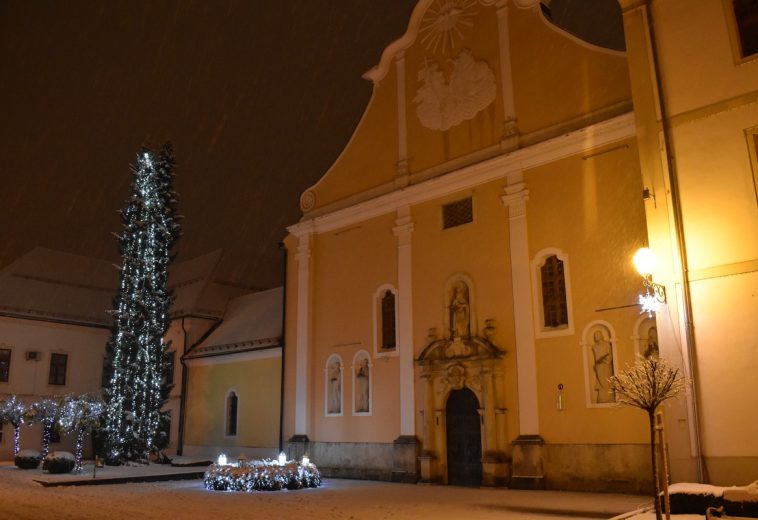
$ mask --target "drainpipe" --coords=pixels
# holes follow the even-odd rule
[[[181,325],[183,333],[183,347],[182,354],[179,358],[182,367],[181,374],[181,391],[180,398],[178,435],[177,444],[177,456],[181,456],[183,453],[184,427],[185,419],[185,403],[188,384],[188,373],[184,356],[186,354],[187,340],[187,332],[185,328],[185,318],[183,315]]]
[[[279,453],[283,452],[283,423],[284,403],[285,391],[284,393],[285,363],[285,338],[286,316],[287,274],[288,252],[283,242],[279,242],[279,247],[283,254],[283,288],[282,311],[282,326],[280,343],[281,347],[281,365],[280,388],[280,404],[279,427]]]
[[[672,154],[673,150],[672,143],[671,128],[668,116],[659,64],[651,0],[647,0],[645,8],[645,12],[648,23],[653,65],[658,93],[658,102],[662,120],[664,147],[670,179],[670,188],[679,257],[682,268],[683,310],[683,317],[685,325],[686,343],[686,353],[690,371],[688,376],[691,381],[691,389],[692,401],[690,412],[692,416],[698,482],[708,482],[703,456],[697,393],[697,387],[695,377],[696,372],[695,341],[694,329],[692,321],[692,302],[689,281],[686,242],[684,232],[681,199],[676,164]]]

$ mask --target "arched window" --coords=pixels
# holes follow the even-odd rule
[[[381,350],[394,350],[396,347],[396,324],[395,320],[396,304],[396,299],[394,294],[390,290],[386,290],[381,300],[381,328],[382,332],[381,337],[382,338],[381,345]]]
[[[226,417],[225,436],[237,436],[238,412],[238,396],[234,391],[230,391],[227,395],[226,402]]]
[[[553,248],[541,250],[532,260],[533,294],[536,336],[538,338],[569,335],[574,333],[572,318],[571,297],[568,256],[560,250]]]
[[[374,294],[373,300],[374,328],[374,354],[377,356],[397,355],[397,349],[398,345],[397,336],[397,320],[398,316],[397,299],[397,292],[395,288],[388,283],[379,287]]]
[[[566,294],[564,264],[556,255],[551,255],[545,259],[545,261],[540,268],[542,288],[543,321],[545,327],[553,327],[566,326],[568,323],[568,318]]]

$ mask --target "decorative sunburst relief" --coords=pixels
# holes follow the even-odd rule
[[[435,0],[427,10],[421,22],[419,32],[420,41],[430,52],[435,53],[439,50],[443,53],[448,49],[453,49],[459,41],[464,38],[464,30],[473,27],[478,0]]]
[[[452,61],[452,71],[448,81],[437,63],[426,60],[418,75],[418,79],[422,84],[419,88],[413,101],[417,104],[416,113],[422,125],[432,130],[447,130],[467,120],[474,118],[476,114],[491,104],[496,98],[496,87],[494,73],[486,62],[475,60],[470,50],[465,49]]]

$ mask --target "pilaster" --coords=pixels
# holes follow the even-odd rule
[[[534,333],[526,209],[526,203],[529,193],[523,181],[523,174],[519,173],[509,178],[509,183],[505,188],[505,193],[501,198],[508,211],[510,238],[511,268],[516,345],[517,378],[519,413],[519,437],[513,442],[511,487],[538,489],[544,487],[544,470],[542,460],[544,442],[539,434],[536,357]]]
[[[414,362],[412,304],[412,257],[411,238],[413,230],[413,224],[408,205],[398,209],[397,217],[393,231],[397,238],[398,254],[398,336],[400,391],[400,436],[415,436],[414,397]]]
[[[296,353],[295,362],[296,366],[295,393],[295,437],[301,442],[307,442],[309,420],[310,356],[310,290],[311,242],[313,231],[312,227],[303,229],[298,236],[298,243],[295,256],[298,268],[296,343]]]

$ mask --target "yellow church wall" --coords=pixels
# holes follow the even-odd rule
[[[632,339],[639,312],[636,302],[642,284],[630,261],[635,250],[645,242],[645,221],[635,140],[587,152],[584,159],[578,155],[525,172],[524,177],[529,190],[527,210],[530,258],[534,259],[543,248],[560,249],[568,258],[570,308],[573,312],[573,334],[536,339],[540,432],[547,442],[575,444],[643,443],[648,441],[646,417],[637,410],[621,407],[600,408],[588,407],[585,360],[581,342],[584,328],[596,319],[611,323],[616,337],[617,362],[616,371],[635,361],[635,348]],[[566,410],[556,410],[557,384],[564,384]]]
[[[504,360],[505,374],[504,396],[506,409],[508,442],[518,435],[518,407],[516,381],[515,340],[508,240],[508,218],[500,198],[503,192],[503,181],[495,181],[424,203],[413,206],[410,211],[414,222],[413,243],[413,310],[415,359],[428,343],[429,328],[435,328],[439,338],[445,337],[446,282],[455,274],[464,274],[472,280],[472,333],[482,335],[485,319],[494,319],[496,330],[493,342],[507,353]],[[443,230],[441,205],[471,196],[474,218],[472,223]],[[415,397],[417,411],[423,409],[424,390],[423,382],[417,379]],[[420,435],[424,428],[417,416],[416,432]]]
[[[391,214],[368,220],[347,228],[315,235],[313,252],[312,337],[311,403],[313,431],[311,439],[320,442],[343,442],[359,440],[369,443],[389,443],[399,436],[399,419],[397,415],[397,404],[399,400],[398,357],[375,357],[374,352],[374,332],[373,299],[378,288],[387,283],[397,288],[397,243],[392,231],[395,215]],[[366,350],[371,356],[372,411],[370,416],[353,416],[353,358],[359,350]],[[325,371],[328,358],[333,354],[340,355],[343,364],[342,389],[342,416],[326,416],[326,396]]]
[[[758,108],[753,104],[692,121],[683,122],[673,127],[673,142],[679,176],[689,268],[696,271],[758,259],[758,210],[745,130],[758,124]]]
[[[688,3],[685,10],[676,2],[652,2],[652,12],[655,21],[657,45],[664,83],[669,114],[672,116],[738,96],[749,95],[755,102],[758,83],[758,55],[741,63],[730,40],[732,36],[729,17],[734,16],[724,0],[696,0]]]
[[[279,393],[281,377],[281,356],[275,355],[267,358],[242,361],[235,361],[231,355],[228,362],[207,364],[195,362],[190,366],[189,373],[190,383],[188,387],[185,444],[199,446],[220,446],[277,449],[279,444],[279,425],[280,403]],[[226,398],[230,390],[234,390],[238,397],[238,416],[237,435],[232,437],[225,435]]]
[[[398,160],[397,117],[397,85],[396,72],[393,67],[381,81],[374,85],[373,93],[363,116],[350,140],[334,164],[312,189],[315,195],[315,207],[319,208],[352,195],[392,182],[396,174],[396,164]]]
[[[523,136],[630,100],[631,96],[626,58],[621,53],[593,48],[587,44],[581,44],[556,29],[549,27],[539,11],[539,6],[528,10],[509,9],[511,58],[514,88],[514,98],[519,131]]]
[[[500,90],[500,69],[497,18],[494,7],[476,6],[476,16],[472,18],[472,27],[459,27],[466,41],[458,41],[452,48],[448,45],[443,51],[441,43],[434,51],[434,40],[430,39],[425,42],[423,37],[416,38],[416,43],[405,51],[406,74],[405,78],[409,171],[415,173],[486,148],[499,143],[503,132],[503,121],[502,94]],[[420,74],[426,64],[436,64],[449,82],[453,66],[452,61],[464,49],[469,49],[475,61],[484,61],[493,72],[498,91],[494,102],[478,113],[471,119],[454,126],[445,131],[432,130],[423,126],[416,114],[418,103],[413,101],[422,83]]]

